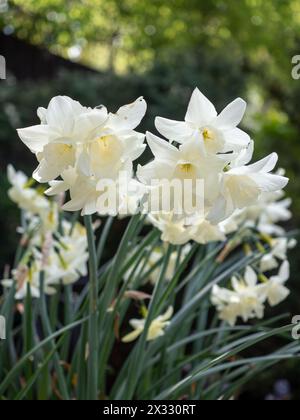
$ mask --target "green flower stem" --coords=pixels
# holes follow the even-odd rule
[[[89,323],[88,340],[89,344],[88,371],[88,386],[87,388],[89,400],[98,400],[98,338],[97,313],[97,300],[98,296],[97,277],[97,255],[93,228],[92,223],[92,216],[85,216],[84,218],[87,234],[89,253]]]
[[[46,299],[44,290],[45,278],[45,273],[42,271],[40,274],[40,310],[42,321],[45,336],[51,336],[52,334],[51,327],[49,319],[47,310]],[[58,352],[54,352],[54,360],[55,368],[57,373],[61,394],[64,400],[70,400],[69,391],[66,382],[63,369],[60,363],[60,360]],[[51,340],[50,345],[50,349],[51,351],[55,350],[55,342]]]

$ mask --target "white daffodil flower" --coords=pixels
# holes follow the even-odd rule
[[[51,205],[47,199],[35,189],[29,187],[30,183],[28,178],[23,172],[15,170],[12,165],[8,165],[7,172],[8,179],[12,187],[9,189],[8,194],[11,200],[17,204],[20,208],[33,214],[39,215],[48,213]]]
[[[66,285],[75,283],[79,278],[87,275],[87,264],[89,256],[87,250],[88,247],[85,228],[81,224],[77,223],[74,227],[71,234],[67,234],[67,232],[57,240],[54,243],[51,254],[48,259],[48,263],[45,269],[46,273],[46,280],[48,273],[52,274],[52,280],[49,276],[48,284],[52,285],[62,283]]]
[[[64,96],[59,96],[53,98],[50,102],[47,110],[39,108],[38,115],[42,118],[41,125],[39,125],[18,130],[19,136],[24,143],[37,157],[39,165],[33,175],[36,180],[40,182],[48,182],[54,180],[66,169],[70,166],[74,166],[76,162],[77,149],[76,146],[90,141],[95,138],[97,131],[104,123],[108,119],[108,114],[106,108],[94,109],[84,107],[78,102]]]
[[[236,210],[230,218],[230,220],[238,226],[242,226],[256,229],[261,233],[270,236],[282,237],[286,233],[283,227],[277,224],[278,223],[287,221],[293,216],[289,208],[292,201],[289,199],[284,199],[285,194],[283,190],[279,190],[271,193],[263,192],[257,202],[241,210]],[[280,171],[277,175],[281,175],[285,172]]]
[[[208,218],[214,223],[220,222],[233,214],[236,209],[242,209],[251,206],[258,201],[262,193],[275,192],[284,188],[287,184],[289,180],[283,176],[269,173],[276,167],[278,159],[277,153],[274,153],[260,161],[251,165],[238,167],[233,167],[223,174],[223,183],[221,195],[216,201]]]
[[[237,294],[239,298],[241,316],[244,322],[248,321],[250,319],[255,317],[262,320],[264,313],[264,307],[263,302],[265,301],[264,297],[262,293],[262,285],[258,285],[258,276],[252,268],[248,266],[245,272],[244,278],[240,281],[234,277],[232,279],[232,285],[233,289]]]
[[[32,298],[40,298],[40,273],[44,271],[44,281],[45,293],[49,295],[56,293],[56,286],[60,284],[66,285],[75,283],[81,277],[87,275],[88,249],[86,230],[80,223],[76,223],[73,227],[69,222],[63,220],[62,227],[63,232],[56,232],[54,238],[51,233],[46,244],[45,240],[45,234],[43,229],[36,230],[33,237],[30,240],[30,244],[28,248],[28,252],[17,268],[13,270],[11,279],[6,279],[1,282],[4,287],[12,287],[15,283],[16,289],[15,299],[22,300],[26,297],[28,285],[29,284]]]
[[[258,224],[257,226],[259,231],[268,235],[282,236],[286,233],[282,226],[279,226],[278,223],[285,222],[292,218],[292,214],[289,209],[293,201],[289,198],[278,201],[278,199],[284,195],[283,191],[280,191],[281,195],[271,194],[266,197],[261,197],[264,199],[260,204],[259,208],[256,210],[260,211],[258,218]]]
[[[200,244],[207,244],[211,242],[217,242],[226,240],[226,236],[224,231],[220,225],[213,225],[208,221],[204,219],[199,218],[196,223],[189,227],[190,236],[191,240],[192,240]]]
[[[258,277],[255,272],[251,267],[247,267],[243,280],[239,280],[235,277],[233,277],[231,282],[233,291],[217,286],[213,288],[211,297],[212,303],[216,306],[219,313],[219,318],[227,322],[233,327],[236,323],[238,318],[241,317],[245,323],[250,319],[256,318],[263,319],[264,311],[264,305],[265,299],[264,286],[259,284],[258,283]]]
[[[219,313],[219,318],[224,321],[225,321],[231,326],[235,325],[240,315],[240,302],[237,294],[225,288],[221,288],[217,285],[214,285],[212,292],[211,299],[212,304],[216,307]]]
[[[133,130],[140,124],[146,112],[147,106],[143,98],[138,98],[134,103],[121,107],[116,114],[109,114],[108,119],[98,132],[96,137],[84,146],[79,158],[78,167],[86,176],[93,176],[97,179],[116,179],[121,170],[131,172],[133,167],[132,163],[141,156],[146,147],[144,143],[145,136]]]
[[[284,284],[289,280],[290,276],[290,266],[288,261],[284,261],[279,271],[278,275],[270,278],[270,280],[263,285],[264,289],[263,290],[266,297],[269,303],[272,307],[277,305],[283,301],[288,297],[290,293],[289,289]]]
[[[138,98],[134,103],[121,107],[116,114],[108,113],[104,107],[94,109],[86,108],[69,98],[60,96],[52,99],[47,110],[40,108],[38,114],[41,120],[41,125],[18,130],[19,135],[22,140],[36,156],[40,164],[34,174],[34,178],[40,182],[49,182],[50,187],[47,191],[48,196],[70,191],[71,200],[62,208],[67,211],[73,211],[82,210],[83,215],[89,215],[102,210],[98,203],[102,193],[97,191],[100,180],[108,180],[117,181],[120,174],[126,171],[132,179],[133,167],[133,162],[145,151],[144,134],[133,131],[141,121],[145,114],[147,106],[143,98]],[[128,197],[132,208],[132,197]],[[61,176],[61,180],[55,179]],[[123,196],[123,202],[127,201]]]
[[[239,316],[245,322],[253,318],[262,318],[264,313],[264,304],[267,300],[271,306],[275,306],[285,300],[290,293],[289,289],[285,285],[290,276],[290,266],[288,261],[284,261],[279,271],[278,275],[272,277],[268,280],[265,278],[263,283],[258,284],[258,276],[251,267],[247,267],[244,278],[240,281],[235,277],[232,278],[232,290],[215,286],[212,292],[211,300],[214,306],[216,306],[220,319],[227,321],[231,326],[235,325]]]
[[[175,141],[182,144],[192,140],[201,144],[203,149],[210,153],[223,153],[227,152],[238,151],[246,147],[250,141],[250,137],[243,131],[237,128],[243,118],[246,108],[246,102],[239,98],[234,101],[226,107],[219,116],[214,106],[196,87],[193,93],[187,111],[184,122],[170,120],[165,118],[157,117],[155,122],[157,130],[164,136],[171,141]]]
[[[40,275],[42,268],[40,260],[36,260],[29,268],[21,265],[16,269],[12,271],[12,279],[5,279],[0,282],[4,287],[11,288],[15,284],[16,288],[15,299],[18,300],[22,300],[26,297],[27,293],[27,288],[29,284],[30,288],[30,293],[33,298],[40,298]],[[49,284],[45,282],[45,293],[50,295],[55,293],[55,289],[52,288]],[[51,272],[51,279],[53,278],[53,274]]]
[[[293,249],[297,245],[297,241],[293,239],[289,240],[288,238],[277,238],[272,240],[272,247],[271,252],[263,256],[260,263],[260,269],[263,273],[278,268],[279,264],[278,260],[283,261],[287,260],[287,254],[289,249]]]
[[[167,311],[162,315],[153,320],[150,325],[147,336],[147,341],[152,341],[164,335],[164,331],[168,326],[172,317],[174,311],[173,307],[169,307]],[[123,336],[122,342],[127,343],[131,342],[137,339],[142,333],[145,327],[146,319],[133,319],[129,321],[129,322],[132,327],[135,330],[124,337]]]
[[[226,233],[225,225],[213,225],[208,221],[202,217],[195,215],[195,217],[189,219],[183,218],[177,218],[171,213],[162,213],[154,215],[150,214],[147,219],[157,228],[162,232],[161,241],[175,245],[183,245],[190,241],[194,241],[200,244],[207,244],[213,242],[225,241],[226,237]]]
[[[148,217],[149,222],[152,224],[162,232],[161,240],[164,242],[173,244],[174,245],[183,245],[190,241],[190,232],[186,228],[184,219],[176,219],[172,213],[160,213],[158,214],[149,214]]]
[[[155,158],[152,162],[144,166],[139,166],[137,174],[140,181],[148,185],[154,182],[158,181],[158,185],[162,185],[166,180],[169,182],[176,181],[181,183],[184,190],[188,187],[192,190],[187,192],[191,195],[191,202],[195,202],[193,196],[202,192],[196,192],[197,181],[202,181],[204,189],[204,206],[208,206],[212,204],[219,194],[221,180],[220,175],[231,159],[227,155],[205,157],[201,151],[201,147],[196,142],[187,142],[178,149],[174,146],[154,135],[148,132],[147,135],[147,142]],[[181,195],[179,203],[175,203],[180,209],[183,205]],[[185,181],[191,181],[191,188],[188,184],[184,184]]]

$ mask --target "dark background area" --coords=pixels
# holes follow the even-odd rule
[[[154,130],[154,117],[158,115],[182,120],[192,91],[196,85],[213,101],[219,111],[239,95],[250,103],[243,126],[255,139],[257,159],[275,150],[279,155],[280,165],[285,168],[291,180],[287,192],[293,199],[294,218],[289,225],[289,229],[297,229],[300,222],[300,81],[292,78],[292,57],[300,53],[300,8],[298,0],[253,0],[227,1],[217,0],[195,1],[171,0],[167,2],[156,0],[86,0],[69,2],[64,0],[12,0],[0,15],[0,54],[5,57],[7,65],[7,80],[0,80],[0,216],[0,270],[12,260],[17,238],[15,231],[18,221],[18,212],[7,196],[6,166],[10,163],[30,175],[36,164],[34,159],[18,139],[15,129],[38,123],[36,108],[47,105],[53,96],[61,94],[70,96],[88,106],[106,105],[112,111],[142,95],[148,103],[148,112],[139,130]],[[284,363],[277,369],[273,369],[250,388],[250,396],[260,399],[271,391],[275,381],[284,377],[291,381],[295,394],[299,388],[299,366],[292,363]],[[300,254],[298,246],[292,254],[291,298],[275,311],[290,312],[294,315],[300,313],[300,288],[298,279]],[[142,159],[146,161],[150,156],[145,154]]]

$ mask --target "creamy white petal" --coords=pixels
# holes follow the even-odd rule
[[[166,312],[162,315],[158,317],[159,321],[163,322],[167,321],[173,316],[174,310],[172,306],[169,306]]]
[[[63,206],[62,209],[66,211],[72,211],[70,212],[82,210],[81,209],[86,205],[87,196],[86,195],[82,196],[77,196],[72,199]]]
[[[52,196],[60,194],[68,190],[68,187],[64,181],[53,181],[51,182],[50,183],[50,188],[45,191],[45,194],[49,196]]]
[[[265,172],[267,173],[273,171],[278,161],[278,157],[277,153],[273,153],[271,154],[265,158],[253,164],[246,167],[248,173],[254,172]]]
[[[240,148],[245,148],[250,144],[251,140],[250,136],[245,132],[239,129],[239,128],[235,128],[233,129],[224,131],[223,133],[223,137],[226,143],[226,147],[231,146],[229,148],[231,147],[233,151],[238,150],[242,149]]]
[[[52,99],[49,104],[47,112],[47,122],[49,126],[57,129],[62,134],[67,135],[71,135],[73,131],[75,122],[74,113],[74,106],[73,102],[75,102],[70,98],[63,96],[57,96]]]
[[[42,152],[44,147],[52,140],[58,135],[56,131],[51,128],[47,125],[38,125],[30,127],[17,130],[19,136],[22,141],[33,153],[37,153]]]
[[[247,105],[245,101],[240,98],[238,98],[235,100],[226,107],[216,119],[215,122],[216,127],[220,129],[230,129],[235,127],[239,125],[245,113]]]
[[[245,276],[245,280],[248,286],[253,287],[257,284],[257,275],[253,269],[252,267],[248,266],[246,269]]]
[[[39,107],[37,111],[37,114],[41,122],[41,124],[47,124],[47,109],[42,107]]]
[[[250,142],[247,148],[241,151],[233,162],[231,162],[231,167],[242,167],[249,164],[252,159],[254,152],[254,141],[252,140],[250,140]]]
[[[179,157],[178,149],[170,144],[166,141],[154,135],[149,132],[148,131],[146,135],[147,137],[147,141],[150,148],[154,156],[159,160],[173,161],[177,161]]]
[[[200,127],[207,124],[211,123],[213,119],[217,117],[217,112],[214,106],[207,97],[202,94],[198,88],[196,88],[193,93],[191,98],[185,118],[186,121]]]
[[[89,136],[96,135],[96,130],[100,128],[106,121],[108,117],[107,109],[104,106],[100,109],[94,109],[84,113],[80,115],[76,118],[74,128],[74,132],[79,141],[84,142],[84,140],[90,140]]]
[[[215,201],[207,217],[207,221],[208,219],[212,224],[216,224],[221,222],[228,218],[235,210],[235,208],[232,201],[230,197],[227,197],[227,199],[225,199],[224,195],[221,194]]]
[[[141,97],[131,104],[123,106],[118,110],[116,114],[110,114],[109,127],[113,128],[118,131],[127,130],[134,130],[138,126],[145,115],[147,109],[147,105],[145,100]]]
[[[44,159],[43,158],[39,165],[33,173],[33,178],[37,181],[41,183],[46,183],[51,181],[57,178],[61,173],[62,168],[59,167],[55,165],[56,166],[52,166]]]
[[[139,328],[141,329],[136,329],[122,338],[122,342],[124,343],[128,343],[136,340],[141,334],[143,330],[143,328]]]
[[[289,181],[289,179],[278,175],[263,173],[259,173],[257,174],[249,175],[249,178],[253,179],[253,180],[259,187],[261,191],[266,192],[271,192],[275,191],[280,190],[286,187]]]
[[[153,181],[166,179],[170,179],[174,174],[174,167],[162,161],[161,162],[157,161],[154,161],[144,166],[139,165],[137,171],[137,177],[140,181],[144,183],[149,184]]]
[[[179,143],[183,143],[185,141],[190,139],[193,135],[195,130],[185,122],[175,121],[160,117],[155,118],[155,125],[160,134],[161,134],[171,142],[175,141]]]
[[[279,276],[281,281],[284,282],[288,281],[290,277],[290,265],[288,261],[284,261],[284,262],[281,267],[279,272]]]

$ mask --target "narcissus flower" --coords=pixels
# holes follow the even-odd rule
[[[226,321],[233,327],[240,316],[244,322],[254,318],[263,318],[266,300],[272,306],[277,305],[287,298],[290,292],[285,285],[289,278],[290,274],[290,268],[289,263],[285,260],[280,269],[278,275],[272,277],[268,280],[265,276],[260,276],[262,281],[260,284],[258,276],[252,267],[247,267],[244,277],[240,279],[233,277],[231,283],[232,289],[221,288],[216,284],[212,291],[211,301],[217,309],[220,319]]]
[[[162,315],[153,320],[150,325],[147,336],[147,341],[152,341],[164,335],[164,331],[170,323],[169,319],[170,320],[173,314],[173,307],[169,307],[167,311]],[[129,322],[132,327],[135,330],[124,337],[123,336],[122,342],[127,343],[131,342],[137,339],[142,333],[145,327],[146,319],[133,319],[129,321]]]
[[[226,234],[232,232],[231,226],[226,225],[226,220],[223,224],[213,225],[203,217],[195,215],[193,218],[188,219],[175,217],[172,213],[163,213],[151,214],[148,216],[148,220],[163,233],[161,237],[162,241],[176,245],[183,245],[190,241],[196,242],[200,244],[207,244],[211,242],[215,242],[224,241],[226,238]],[[237,226],[234,225],[234,231]]]
[[[16,172],[11,166],[8,171],[10,179],[14,185],[10,190],[11,196],[23,210],[23,224],[17,231],[22,234],[22,242],[26,249],[16,268],[12,270],[10,278],[6,278],[1,282],[4,287],[10,287],[15,286],[16,291],[15,298],[23,301],[29,287],[32,298],[40,298],[40,274],[44,271],[44,293],[53,295],[57,290],[56,286],[60,284],[70,284],[76,282],[81,276],[87,276],[88,246],[85,228],[79,223],[72,224],[66,220],[59,221],[60,217],[58,205],[40,194],[37,190],[29,186],[28,178],[21,172]]]
[[[77,146],[93,140],[97,136],[97,131],[104,123],[108,117],[106,108],[94,109],[84,107],[78,102],[64,96],[58,96],[51,100],[47,109],[39,108],[38,113],[42,124],[18,130],[18,134],[26,146],[36,155],[40,165],[34,173],[34,178],[40,182],[48,182],[58,177],[67,167],[75,165],[77,156]]]
[[[156,120],[157,129],[170,141],[166,141],[147,132],[147,141],[155,159],[147,165],[138,167],[137,175],[139,180],[150,188],[151,206],[146,208],[151,220],[163,233],[162,240],[177,244],[181,244],[191,240],[201,243],[225,240],[224,234],[232,232],[238,228],[239,222],[233,216],[259,204],[265,194],[276,194],[286,186],[288,179],[281,174],[271,174],[276,165],[278,157],[275,153],[256,163],[250,164],[254,149],[254,142],[244,133],[236,127],[239,123],[245,111],[245,102],[239,99],[233,102],[218,116],[212,104],[196,89],[192,96],[185,122],[176,122],[160,118]],[[175,140],[179,145],[171,144]],[[185,197],[189,197],[188,204]]]
[[[32,176],[41,183],[48,182],[52,185],[48,193],[53,194],[70,190],[71,201],[65,205],[65,210],[72,211],[82,209],[84,214],[91,214],[97,211],[96,203],[100,195],[97,191],[98,182],[103,179],[116,181],[122,172],[127,172],[132,178],[133,162],[145,151],[144,135],[134,130],[141,121],[145,114],[147,105],[143,98],[138,98],[134,103],[121,107],[116,114],[108,113],[105,107],[92,109],[84,107],[70,98],[59,96],[51,100],[48,109],[39,109],[38,114],[41,119],[41,125],[18,130],[21,139],[37,157],[40,164]],[[56,181],[58,177],[62,179]]]
[[[61,234],[58,234],[57,238],[54,242],[45,268],[47,284],[52,285],[58,284],[61,282],[66,285],[75,283],[79,278],[87,275],[87,263],[89,256],[87,251],[88,247],[86,234],[86,230],[80,223],[76,223],[73,227],[68,222],[64,221]],[[52,278],[50,277],[47,279],[47,273],[52,274]]]
[[[179,147],[179,149],[165,141],[147,132],[147,142],[155,158],[152,162],[144,166],[139,166],[137,174],[140,181],[148,185],[155,181],[159,185],[163,185],[165,181],[171,182],[175,180],[182,184],[183,194],[189,194],[191,197],[191,203],[194,203],[196,195],[203,195],[204,205],[203,209],[198,208],[198,211],[204,211],[206,206],[211,206],[214,201],[218,196],[221,182],[220,175],[231,159],[224,155],[220,156],[214,155],[208,157],[203,155],[200,147],[197,143],[189,142]],[[199,184],[197,192],[197,181],[203,183],[203,192]],[[180,199],[180,203],[176,203],[178,207],[183,207],[181,194]],[[190,181],[190,183],[183,184],[186,181]],[[163,211],[167,210],[162,208]]]
[[[191,140],[201,145],[204,150],[209,153],[223,153],[241,150],[243,148],[247,147],[250,141],[250,137],[244,132],[237,128],[243,118],[246,108],[246,102],[239,98],[234,101],[226,107],[219,116],[214,106],[198,89],[195,89],[192,95],[185,118],[184,122],[170,120],[160,117],[156,118],[156,127],[160,133],[168,139],[183,144]]]
[[[287,260],[287,256],[288,250],[293,249],[297,245],[297,241],[293,239],[289,240],[288,238],[276,238],[271,240],[271,252],[270,252],[263,256],[260,262],[260,271],[265,272],[270,271],[277,268],[279,265],[279,261],[283,261]]]
[[[8,165],[7,172],[8,179],[11,184],[11,188],[8,190],[8,194],[11,200],[17,204],[20,208],[33,214],[41,215],[49,212],[51,207],[49,201],[45,198],[43,194],[39,192],[35,189],[30,187],[30,181],[26,175],[23,172],[15,170],[12,165]]]
[[[230,165],[230,169],[222,175],[223,180],[219,198],[216,200],[208,218],[214,223],[219,222],[227,218],[233,214],[235,210],[249,207],[257,202],[263,193],[275,192],[283,189],[288,184],[288,179],[280,175],[270,173],[276,166],[278,159],[277,153],[274,153],[258,162],[251,165],[235,166],[235,161]]]
[[[276,306],[287,298],[290,293],[289,289],[284,284],[289,280],[290,274],[290,266],[287,260],[282,265],[279,271],[278,275],[271,277],[269,281],[264,284],[264,288],[263,290],[270,305],[272,306]]]
[[[263,286],[258,283],[258,277],[255,272],[251,267],[247,267],[244,277],[240,280],[235,277],[232,278],[231,282],[232,286],[232,290],[225,289],[215,285],[212,292],[212,303],[218,308],[220,319],[226,321],[232,326],[236,324],[238,317],[241,317],[245,322],[253,318],[263,318],[265,297],[263,293]]]
[[[191,240],[201,243],[224,240],[227,233],[232,232],[240,225],[233,216],[238,214],[241,221],[241,213],[261,204],[266,194],[276,194],[284,188],[289,180],[281,174],[272,174],[278,159],[275,153],[256,163],[249,164],[253,156],[254,144],[246,133],[237,128],[245,112],[246,104],[242,99],[235,99],[219,116],[212,104],[197,88],[192,96],[184,122],[176,122],[157,117],[156,126],[169,142],[147,132],[148,144],[155,158],[147,165],[138,167],[137,175],[139,182],[134,179],[133,163],[145,150],[144,135],[135,130],[146,112],[146,103],[142,97],[131,104],[121,107],[116,114],[108,113],[105,107],[93,109],[84,107],[72,99],[60,96],[52,99],[47,109],[39,108],[38,113],[41,120],[41,125],[19,130],[20,138],[38,158],[40,165],[33,176],[40,182],[50,182],[50,188],[45,192],[51,196],[66,192],[71,198],[62,208],[67,211],[82,211],[82,215],[90,215],[97,212],[101,215],[125,216],[140,210],[150,215],[150,219],[163,233],[163,240],[176,244],[183,244]],[[277,203],[269,207],[269,216],[271,220],[288,217],[288,202]],[[116,200],[107,199],[112,186],[110,182],[114,183]],[[268,221],[259,220],[267,226]]]

